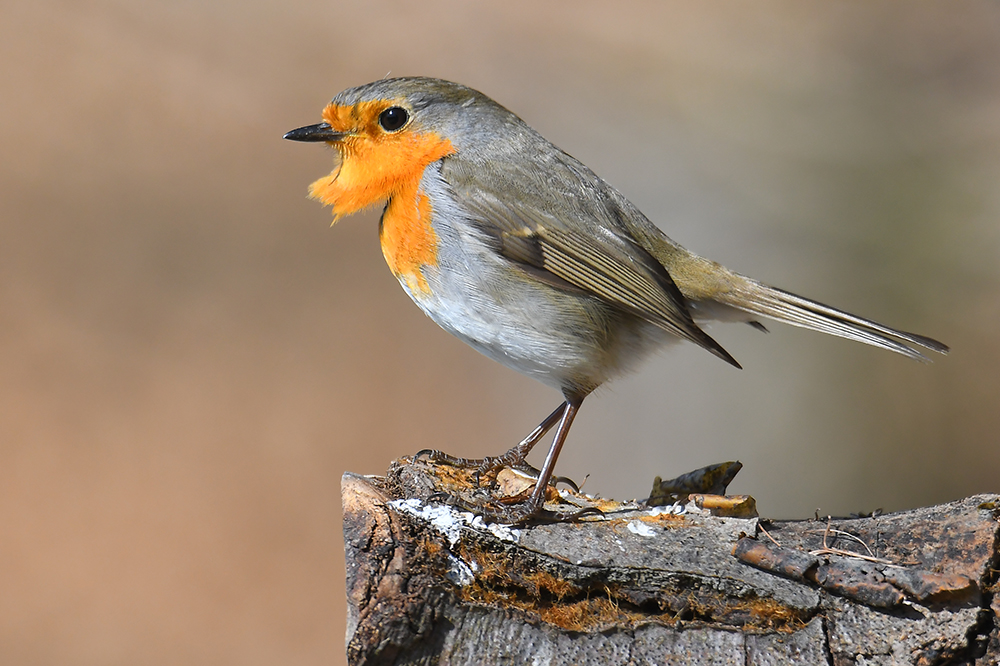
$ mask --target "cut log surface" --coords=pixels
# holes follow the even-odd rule
[[[691,503],[683,515],[566,492],[550,492],[550,501],[596,506],[605,513],[570,522],[516,527],[488,524],[475,515],[435,501],[441,494],[460,495],[474,486],[467,472],[421,460],[401,459],[382,478],[346,474],[342,482],[348,594],[347,652],[350,664],[544,664],[553,666],[599,664],[797,664],[825,666],[855,664],[1000,664],[997,577],[1000,566],[1000,495],[982,495],[935,507],[866,518],[777,522],[718,516]]]

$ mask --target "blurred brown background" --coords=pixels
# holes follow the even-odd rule
[[[467,456],[501,452],[557,405],[560,396],[477,355],[424,319],[387,272],[377,243],[377,212],[329,225],[330,213],[304,197],[308,183],[330,170],[331,154],[319,147],[280,141],[283,131],[313,122],[336,91],[384,76],[422,74],[459,80],[493,96],[618,187],[680,243],[762,280],[948,342],[955,352],[927,366],[848,342],[777,325],[765,336],[747,327],[716,327],[712,333],[744,364],[740,373],[693,347],[671,351],[587,401],[558,469],[602,494],[631,497],[647,494],[653,475],[671,476],[708,463],[739,458],[747,466],[731,490],[755,494],[763,514],[779,517],[912,507],[1000,489],[1000,349],[1000,9],[994,2],[896,3],[449,2],[357,4],[263,0],[12,0],[0,5],[0,226],[0,664],[326,664],[343,662],[344,600],[338,481],[345,470],[378,474],[397,456],[434,446]]]

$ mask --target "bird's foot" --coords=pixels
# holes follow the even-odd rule
[[[536,480],[540,475],[540,471],[525,460],[528,447],[522,442],[501,455],[482,458],[464,458],[451,455],[438,450],[430,449],[424,449],[415,454],[414,459],[426,456],[430,461],[464,469],[474,469],[473,477],[477,486],[482,486],[481,480],[485,478],[489,480],[488,488],[496,488],[497,482],[497,476],[503,468],[508,467]],[[554,487],[559,483],[563,483],[571,488],[575,492],[579,492],[579,487],[571,478],[559,476],[553,476],[549,484]]]
[[[426,455],[432,462],[442,463],[456,467],[475,470],[473,475],[477,485],[482,485],[481,479],[485,478],[489,480],[491,488],[495,484],[497,475],[505,466],[525,473],[535,478],[539,476],[539,471],[527,463],[525,459],[527,452],[522,442],[501,455],[479,458],[466,458],[458,457],[436,450],[423,450],[417,453],[415,459]]]

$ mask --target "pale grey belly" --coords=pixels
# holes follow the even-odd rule
[[[461,252],[441,253],[438,266],[424,267],[423,272],[431,293],[412,292],[404,280],[400,282],[419,307],[443,328],[487,356],[515,370],[565,392],[585,395],[605,381],[624,372],[654,349],[673,337],[653,325],[627,313],[618,311],[590,296],[558,289],[522,271],[485,247],[466,247]]]

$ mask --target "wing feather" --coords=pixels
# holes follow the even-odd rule
[[[530,196],[519,197],[517,201],[488,192],[478,186],[462,193],[462,204],[473,225],[497,241],[499,252],[508,259],[531,269],[531,273],[550,285],[564,284],[595,297],[614,307],[630,312],[677,336],[690,340],[736,367],[740,367],[733,357],[693,321],[687,302],[663,265],[633,239],[616,219],[621,212],[614,210],[614,200],[604,196],[576,197],[568,206],[542,206]],[[549,211],[560,210],[562,217]]]

